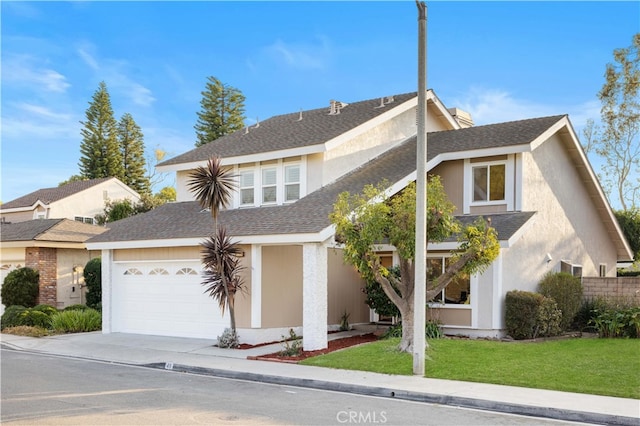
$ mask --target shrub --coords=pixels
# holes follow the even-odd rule
[[[590,332],[596,332],[594,325],[594,320],[597,316],[597,312],[606,309],[607,304],[605,299],[599,297],[595,298],[588,298],[583,301],[580,309],[576,315],[572,327],[576,330]]]
[[[282,336],[283,340],[284,349],[280,353],[281,356],[295,356],[299,355],[303,348],[303,341],[297,335],[293,329],[289,329],[289,337]]]
[[[428,339],[438,339],[443,337],[444,335],[442,328],[442,322],[435,320],[427,320],[425,326],[425,337]],[[398,322],[387,329],[387,330],[381,337],[381,339],[398,338],[402,338],[402,323]]]
[[[87,306],[82,304],[73,304],[75,305],[70,305],[64,308],[64,311],[77,310],[83,311],[88,309],[92,309]]]
[[[101,288],[101,258],[98,257],[90,260],[85,266],[83,274],[86,286],[87,286],[86,305],[90,308],[101,310],[102,293]]]
[[[33,337],[43,337],[49,335],[49,331],[41,327],[33,326],[16,326],[14,327],[10,327],[3,329],[3,333],[22,336]]]
[[[86,332],[101,330],[102,321],[100,312],[94,309],[87,309],[85,310],[71,310],[59,312],[55,314],[51,317],[51,327],[57,332],[67,333]]]
[[[2,303],[7,307],[14,305],[18,305],[26,307],[33,307],[37,304],[37,300],[39,292],[39,272],[30,268],[24,267],[10,272],[6,277],[2,285],[0,295],[2,299]]]
[[[51,322],[51,316],[44,312],[37,310],[33,308],[30,308],[25,310],[19,314],[18,325],[21,326],[26,326],[39,327],[47,329],[50,328]]]
[[[382,316],[387,316],[395,318],[400,316],[399,308],[391,301],[382,288],[382,287],[376,280],[368,280],[365,285],[362,291],[366,294],[365,303],[378,314]],[[390,274],[392,274],[398,278],[400,277],[400,270],[399,266],[394,266],[388,269]]]
[[[14,305],[7,307],[5,311],[0,319],[0,326],[3,331],[6,328],[13,327],[21,325],[20,322],[20,314],[26,310],[25,306],[17,305]]]
[[[594,311],[595,315],[591,322],[600,337],[609,338],[625,337],[630,338],[640,338],[640,307],[622,308],[610,308],[606,307]]]
[[[559,322],[561,314],[555,301],[538,293],[514,290],[507,293],[506,298],[506,327],[508,335],[517,340],[556,335],[559,331]]]
[[[542,295],[552,298],[556,303],[562,314],[561,315],[560,327],[562,331],[566,331],[571,327],[572,323],[582,304],[582,300],[583,290],[581,280],[566,272],[558,273],[547,273],[539,284],[539,291]]]
[[[225,328],[222,335],[217,337],[218,343],[218,347],[223,348],[236,348],[239,344],[239,335],[230,328]]]

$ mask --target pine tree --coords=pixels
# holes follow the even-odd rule
[[[80,148],[81,155],[79,164],[80,174],[83,178],[90,179],[113,176],[122,180],[124,172],[122,158],[117,141],[117,125],[111,105],[110,97],[105,83],[101,82],[93,96],[88,108],[85,113],[86,121],[80,123],[84,126],[81,130],[82,140]]]
[[[129,113],[125,113],[118,124],[117,131],[117,137],[123,164],[123,182],[130,187],[140,193],[150,193],[150,183],[146,173],[146,161],[144,155],[144,137],[140,128]]]
[[[198,121],[194,127],[196,131],[197,139],[196,146],[201,146],[244,127],[244,113],[245,109],[244,104],[245,98],[241,91],[228,85],[224,84],[214,77],[210,76],[203,92],[201,93],[203,97],[201,101],[201,111],[197,113]]]

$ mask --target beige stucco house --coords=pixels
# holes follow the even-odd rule
[[[241,342],[254,343],[277,340],[292,327],[302,336],[306,350],[327,347],[327,330],[338,326],[342,313],[350,313],[350,323],[365,323],[377,319],[363,302],[362,283],[352,267],[345,265],[328,216],[337,195],[343,191],[360,192],[365,185],[387,180],[390,195],[401,190],[416,177],[416,114],[417,96],[415,92],[346,104],[332,100],[327,107],[277,116],[161,163],[159,170],[176,172],[178,201],[112,224],[110,230],[87,241],[90,250],[101,250],[103,262],[103,333],[122,332],[209,338],[215,339],[230,322],[221,315],[216,303],[203,293],[199,244],[213,229],[210,213],[202,210],[186,187],[190,172],[216,154],[238,176],[238,190],[230,208],[222,212],[219,221],[244,248],[246,294],[237,298],[236,311]],[[428,173],[440,175],[461,221],[471,221],[479,215],[491,218],[502,247],[499,257],[483,274],[460,278],[430,304],[429,314],[444,323],[446,332],[475,336],[501,336],[504,331],[504,298],[511,289],[534,290],[542,276],[550,270],[566,269],[578,274],[615,276],[616,261],[630,259],[632,255],[566,115],[561,115],[474,127],[471,118],[461,110],[447,109],[433,92],[428,90]],[[452,241],[428,246],[430,273],[438,274],[457,243]],[[395,261],[394,247],[380,246],[390,265]]]
[[[38,303],[61,308],[71,305],[85,303],[83,271],[86,264],[91,258],[100,256],[100,252],[89,252],[85,246],[85,241],[94,236],[106,231],[106,228],[67,219],[37,219],[15,223],[0,223],[0,278],[2,283],[9,272],[22,267],[28,267],[39,271],[40,283]],[[0,312],[4,312],[5,305],[1,305]]]
[[[104,212],[105,201],[109,200],[113,201],[127,199],[135,203],[139,201],[140,195],[115,177],[109,177],[71,182],[62,186],[40,189],[0,205],[0,220],[13,223],[37,219],[60,219],[65,218],[91,224],[95,223],[95,217]]]

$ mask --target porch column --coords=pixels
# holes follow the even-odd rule
[[[262,314],[261,310],[262,304],[262,246],[253,244],[251,247],[251,328],[261,328],[261,322]]]
[[[323,244],[311,243],[303,244],[303,349],[306,351],[317,350],[327,348],[328,344],[327,335],[328,308],[327,303],[328,299],[327,280],[327,249]]]
[[[111,333],[112,321],[111,322],[113,305],[112,302],[112,250],[105,249],[101,251],[101,269],[102,291],[102,333],[107,334]]]

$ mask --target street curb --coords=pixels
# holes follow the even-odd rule
[[[559,409],[498,402],[480,399],[402,390],[371,386],[348,384],[312,379],[306,379],[276,376],[256,373],[241,372],[168,363],[150,363],[139,366],[176,372],[266,383],[357,394],[362,395],[381,397],[476,409],[559,420],[598,424],[629,426],[636,426],[640,425],[639,419],[630,417]]]

